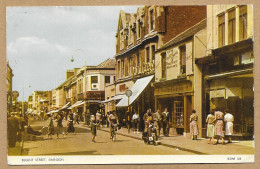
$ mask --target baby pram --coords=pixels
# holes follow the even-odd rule
[[[36,136],[41,136],[42,134],[42,130],[46,127],[43,127],[39,130],[35,130],[29,125],[26,130],[27,132],[27,140],[30,140],[35,141],[36,140]]]

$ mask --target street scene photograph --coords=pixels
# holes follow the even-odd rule
[[[14,165],[41,164],[62,164],[115,163],[109,158],[123,158],[122,163],[139,163],[143,159],[150,163],[185,163],[220,163],[222,159],[225,163],[254,162],[254,65],[254,26],[253,5],[240,4],[219,5],[183,5],[169,6],[151,5],[129,6],[62,6],[6,7],[6,39],[7,127],[8,164]],[[72,160],[74,156],[80,157],[76,161]],[[88,156],[87,161],[79,160]],[[98,161],[91,160],[100,157]]]

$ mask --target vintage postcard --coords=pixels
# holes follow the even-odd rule
[[[56,6],[6,7],[6,21],[7,109],[7,131],[8,165],[76,164],[148,164],[203,163],[251,163],[255,162],[254,128],[254,16],[252,4],[217,4],[213,5],[144,5],[132,6]]]

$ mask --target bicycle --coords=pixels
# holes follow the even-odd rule
[[[111,133],[112,141],[115,142],[116,140],[116,136],[117,128],[117,124],[113,124],[111,125],[112,129]]]

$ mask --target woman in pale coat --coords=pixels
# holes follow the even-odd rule
[[[228,143],[231,143],[232,141],[231,137],[233,134],[233,126],[234,116],[232,114],[228,113],[229,111],[230,110],[225,110],[224,123],[225,121],[225,135],[228,136]]]
[[[215,130],[214,121],[215,117],[214,114],[214,110],[211,110],[207,117],[206,121],[207,125],[207,137],[209,137],[209,141],[208,144],[212,143],[211,142],[212,139],[213,143],[214,143]]]

